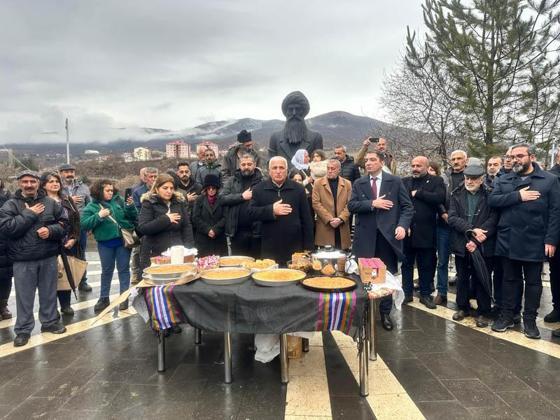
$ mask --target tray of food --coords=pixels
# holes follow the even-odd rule
[[[245,263],[250,262],[254,262],[255,260],[254,258],[247,256],[223,256],[225,257],[220,257],[220,259],[219,263],[220,267],[230,267],[241,266]]]
[[[301,282],[304,287],[311,290],[321,292],[339,292],[351,290],[356,287],[356,281],[343,277],[332,277],[322,276],[320,277],[311,277],[306,279]]]
[[[271,270],[266,270],[253,273],[252,276],[256,284],[263,286],[273,287],[278,286],[282,286],[296,283],[300,281],[306,277],[306,273],[302,271],[293,269],[273,269]]]
[[[249,269],[237,267],[223,267],[207,270],[202,272],[200,276],[203,281],[208,284],[217,285],[231,285],[243,283],[246,280],[251,276],[251,272]]]
[[[153,280],[162,279],[160,280],[176,279],[186,274],[191,272],[195,273],[197,271],[195,264],[189,264],[169,264],[154,266],[149,267],[144,270],[144,274],[148,276]]]
[[[258,259],[254,261],[249,261],[242,263],[242,267],[249,269],[254,272],[273,269],[278,268],[278,264],[274,260],[270,259]]]

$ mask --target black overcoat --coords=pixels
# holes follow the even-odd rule
[[[227,255],[227,246],[225,232],[225,207],[224,205],[220,196],[212,207],[209,203],[206,194],[202,194],[197,199],[194,204],[192,220],[195,227],[195,242],[199,256],[216,255],[224,256]],[[210,230],[215,231],[215,237],[211,238],[207,235]]]
[[[436,227],[438,211],[438,206],[445,205],[446,197],[446,189],[442,178],[438,176],[433,176],[428,174],[421,178],[420,184],[414,197],[410,194],[413,189],[413,177],[406,177],[401,180],[410,195],[414,210],[414,215],[410,226],[411,234],[406,240],[409,247],[416,248],[436,248]]]
[[[291,180],[286,180],[280,189],[268,179],[254,186],[252,199],[249,208],[249,214],[256,220],[262,221],[262,258],[273,258],[278,262],[283,264],[290,260],[293,253],[314,249],[313,225],[307,197],[303,186]],[[273,213],[273,204],[281,199],[284,204],[290,204],[293,210],[289,215],[275,217]]]
[[[481,250],[484,257],[490,257],[494,255],[495,244],[496,240],[496,231],[499,215],[498,211],[488,205],[488,200],[491,190],[484,183],[479,190],[479,198],[472,223],[468,223],[468,215],[467,194],[470,194],[463,185],[457,188],[451,195],[448,223],[451,229],[450,243],[452,252],[456,255],[464,257],[467,251],[465,247],[467,242],[466,233],[475,228],[480,228],[487,231],[486,235],[487,239],[481,244]]]
[[[187,202],[182,195],[174,195],[168,206],[157,194],[152,194],[143,200],[141,210],[138,219],[137,231],[142,237],[142,241],[140,251],[140,267],[143,269],[150,265],[150,257],[159,255],[172,246],[178,245],[182,245],[186,247],[194,247],[194,241]],[[167,215],[168,212],[181,214],[181,218],[180,222],[176,224],[171,222]]]
[[[8,257],[8,239],[4,235],[0,234],[0,281],[9,281],[11,284],[11,279],[13,275],[12,265],[12,261]],[[10,195],[9,191],[0,190],[0,209],[6,201],[10,199],[11,195]]]
[[[540,262],[545,260],[544,244],[558,245],[560,230],[560,185],[558,177],[542,170],[538,164],[533,163],[534,171],[524,180],[517,174],[512,171],[497,178],[494,183],[494,188],[489,197],[489,205],[501,211],[497,232],[497,239],[495,255],[509,258],[514,260]],[[541,192],[541,196],[538,200],[522,202],[519,190],[528,186],[532,190]]]
[[[395,240],[395,230],[398,225],[408,231],[413,215],[413,207],[407,191],[399,177],[383,172],[380,190],[377,196],[385,195],[386,199],[393,201],[393,207],[388,210],[381,210],[372,207],[372,193],[369,175],[364,176],[355,181],[352,188],[352,195],[348,205],[349,211],[356,214],[355,230],[352,249],[353,254],[357,257],[374,257],[376,248],[376,233],[378,229],[387,241],[392,246],[393,250],[400,259],[404,258],[403,251],[403,241]]]

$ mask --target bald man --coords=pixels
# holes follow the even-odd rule
[[[430,309],[435,309],[436,306],[431,296],[436,264],[436,224],[439,206],[445,203],[446,189],[442,178],[428,174],[429,160],[423,156],[417,156],[411,160],[411,176],[403,178],[403,183],[409,194],[414,208],[414,214],[408,234],[404,242],[404,250],[405,258],[401,267],[402,273],[403,287],[405,294],[405,302],[411,302],[413,293],[413,273],[415,262],[418,268],[420,288],[420,302]]]

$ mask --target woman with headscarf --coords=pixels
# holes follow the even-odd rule
[[[225,232],[225,208],[222,202],[222,197],[217,196],[220,188],[220,180],[218,176],[213,174],[207,174],[204,179],[202,194],[196,199],[193,210],[192,220],[195,227],[195,243],[200,257],[211,255],[218,255],[222,256],[227,255],[227,246]]]
[[[79,237],[80,239],[80,216],[79,211],[71,197],[62,192],[62,182],[60,177],[57,173],[47,172],[42,175],[40,181],[40,187],[46,192],[47,196],[61,204],[68,216],[70,230],[63,241],[64,253],[80,259]],[[74,316],[74,311],[71,306],[71,290],[58,290],[57,294],[61,309],[62,315]]]

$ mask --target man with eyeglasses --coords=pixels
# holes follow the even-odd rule
[[[503,175],[496,180],[489,201],[490,206],[498,208],[501,212],[498,228],[496,249],[495,254],[503,258],[504,281],[502,290],[503,296],[503,307],[500,316],[492,325],[492,331],[503,332],[514,326],[513,318],[519,284],[525,284],[523,321],[524,333],[528,338],[539,339],[541,334],[535,323],[542,293],[542,282],[541,275],[544,261],[546,257],[552,258],[555,254],[560,232],[560,183],[557,177],[541,169],[535,161],[535,153],[532,145],[523,143],[512,146],[513,167],[511,173]]]
[[[512,170],[513,164],[512,149],[510,146],[506,152],[506,153],[503,158],[503,165],[499,172],[499,176],[505,173],[510,173]]]

